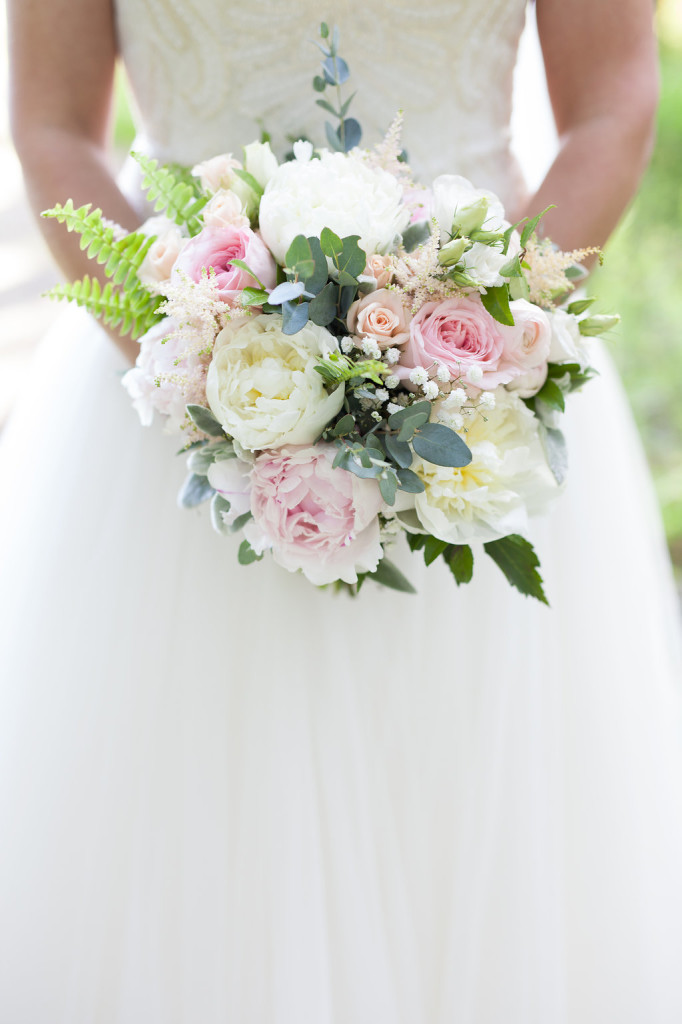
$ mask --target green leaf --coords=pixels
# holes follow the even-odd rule
[[[310,303],[309,308],[309,316],[312,322],[322,327],[326,327],[334,320],[337,310],[337,287],[330,281]]]
[[[423,550],[425,564],[428,566],[434,562],[444,551],[448,547],[448,543],[429,534],[426,538]]]
[[[315,76],[313,79],[313,89],[317,92],[322,93],[325,89],[327,84],[324,78],[320,76]]]
[[[223,518],[223,513],[227,514],[230,509],[230,502],[225,498],[220,493],[216,492],[211,502],[211,506],[210,510],[212,527],[219,533],[224,534],[230,534],[230,528]]]
[[[252,517],[251,511],[248,511],[235,518],[229,528],[231,533],[238,533],[243,527]]]
[[[408,444],[389,434],[385,435],[385,444],[389,455],[398,466],[404,469],[409,469],[412,462],[412,452]]]
[[[568,469],[568,459],[566,442],[563,433],[559,430],[540,423],[540,435],[550,469],[559,485],[564,483]]]
[[[217,461],[225,461],[228,459],[236,457],[231,442],[226,441],[203,446],[192,451],[189,456],[187,463],[189,470],[193,473],[206,476],[211,466]]]
[[[209,436],[224,437],[224,432],[222,427],[210,409],[196,404],[189,404],[186,408],[187,414],[198,429]]]
[[[430,238],[431,234],[430,222],[426,220],[409,225],[403,233],[402,238],[402,242],[403,246],[407,252],[411,252]]]
[[[238,258],[234,258],[229,261],[230,265],[238,267],[246,272],[251,277],[255,280],[260,287],[260,289],[267,293],[266,287],[257,275],[245,261]]]
[[[358,244],[360,235],[351,235],[343,238],[343,248],[337,258],[337,266],[340,273],[344,271],[354,279],[356,279],[362,274],[367,262],[367,257],[365,253]]]
[[[323,254],[329,258],[333,259],[341,253],[343,249],[343,242],[330,228],[324,227],[320,235],[320,243]]]
[[[324,99],[316,99],[316,104],[329,113],[338,118],[341,118],[341,116],[334,106],[328,101]]]
[[[162,316],[155,312],[161,300],[158,295],[154,295],[144,288],[128,287],[125,291],[117,290],[110,281],[102,288],[98,279],[85,275],[82,280],[55,286],[46,293],[49,298],[59,301],[63,300],[75,303],[100,319],[103,323],[115,328],[119,328],[122,334],[129,334],[135,339],[146,333],[151,327],[160,321]]]
[[[339,138],[341,142],[344,152],[348,152],[359,145],[362,137],[362,130],[358,121],[354,118],[345,118],[341,123],[338,130]]]
[[[204,226],[199,214],[208,201],[208,196],[197,196],[194,185],[189,184],[168,167],[159,166],[159,162],[138,152],[132,152],[131,156],[136,160],[143,172],[142,188],[146,190],[148,200],[153,201],[155,212],[164,211],[169,218],[178,224],[186,226],[191,236],[195,236]]]
[[[401,468],[397,470],[397,476],[399,481],[400,489],[408,493],[423,493],[425,489],[424,483],[418,475],[408,468]]]
[[[254,176],[249,172],[240,168],[234,168],[234,174],[247,184],[255,194],[259,201],[262,197],[264,192],[263,188]]]
[[[540,401],[551,410],[565,411],[565,397],[563,391],[553,379],[548,378],[543,386],[535,397],[536,401]]]
[[[406,537],[409,548],[413,552],[420,550],[424,547],[426,541],[427,535],[423,533],[406,533]]]
[[[490,315],[497,321],[508,326],[514,326],[513,316],[510,309],[509,302],[508,285],[500,285],[502,286],[491,287],[483,294],[481,294],[481,300],[483,305]]]
[[[472,549],[467,545],[449,545],[442,554],[453,575],[458,586],[470,582],[473,576],[473,569],[474,561]]]
[[[509,278],[519,278],[524,277],[519,254],[518,254],[500,268],[499,272],[502,277]]]
[[[208,482],[206,477],[198,474],[191,473],[186,479],[178,496],[178,504],[182,507],[187,508],[191,508],[195,507],[209,499],[215,493],[214,489]]]
[[[331,148],[336,152],[341,152],[344,150],[336,128],[328,122],[325,122],[325,132],[327,140]]]
[[[525,538],[515,534],[484,544],[484,550],[495,562],[504,574],[511,585],[525,595],[533,597],[543,603],[548,604],[542,585],[542,579],[538,571],[539,560],[532,546]]]
[[[258,555],[253,549],[248,541],[249,540],[243,540],[238,551],[238,560],[241,565],[248,565],[256,561],[260,561],[263,557],[263,555]]]
[[[382,585],[395,590],[406,593],[415,594],[416,589],[395,565],[385,557],[379,563],[378,567],[373,573],[369,573],[367,577]]]
[[[436,465],[451,467],[463,467],[472,462],[472,454],[468,447],[459,435],[444,424],[436,423],[426,423],[412,439],[412,445],[416,454],[426,461]]]
[[[267,291],[263,289],[252,288],[247,286],[242,290],[240,300],[243,307],[255,305],[260,306],[268,302],[269,296]]]
[[[322,38],[328,38],[329,34],[329,28],[326,22],[322,22],[320,26],[320,34]]]
[[[556,208],[554,204],[551,204],[540,213],[528,221],[522,230],[520,242],[522,248],[524,249],[531,236],[535,231],[540,221],[550,209]]]
[[[561,378],[567,373],[572,374],[581,372],[581,368],[579,363],[548,363],[548,377],[553,378]]]

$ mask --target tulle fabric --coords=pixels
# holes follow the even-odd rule
[[[106,338],[76,311],[46,341],[2,446],[0,768],[0,1020],[13,1024],[418,1024],[677,1024],[682,1018],[682,760],[676,606],[641,450],[607,356],[598,357],[602,376],[570,404],[571,483],[549,520],[534,524],[552,610],[521,598],[480,554],[474,584],[459,590],[447,572],[401,550],[395,555],[420,592],[415,598],[366,586],[358,599],[319,591],[268,562],[240,568],[233,542],[213,534],[205,514],[176,509],[172,497],[185,472],[174,439],[140,427],[119,382],[122,366]]]

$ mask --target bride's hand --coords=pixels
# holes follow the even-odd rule
[[[558,207],[545,218],[544,231],[565,250],[604,244],[634,194],[651,153],[658,96],[657,50],[653,22],[654,7],[649,0],[537,0],[537,25],[546,68],[548,87],[560,140],[560,151],[537,194],[531,199],[525,212],[531,216],[553,203]]]
[[[71,197],[77,206],[90,202],[102,209],[105,216],[131,230],[139,225],[139,218],[115,184],[108,158],[109,125],[116,55],[116,40],[111,0],[55,0],[47,4],[38,0],[8,0],[12,135],[23,167],[29,199],[35,214]],[[56,222],[40,219],[40,227],[61,270],[70,280],[87,274],[103,277],[101,269],[80,250],[78,238]],[[108,332],[130,361],[134,361],[138,346],[109,328]]]

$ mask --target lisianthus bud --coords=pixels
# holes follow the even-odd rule
[[[459,235],[468,236],[473,232],[481,228],[487,217],[488,213],[488,200],[482,196],[475,201],[465,206],[459,206],[455,211],[451,230],[453,236]]]
[[[448,267],[456,265],[460,260],[465,250],[468,243],[466,238],[458,238],[451,241],[442,246],[438,253],[438,261],[440,265]]]
[[[595,315],[583,319],[578,322],[580,334],[586,336],[596,336],[614,328],[620,321],[620,316],[616,315]]]

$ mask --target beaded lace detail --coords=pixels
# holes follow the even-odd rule
[[[330,9],[311,0],[251,0],[238,6],[219,0],[116,0],[120,46],[144,124],[148,149],[161,158],[189,164],[219,152],[238,152],[241,145],[259,136],[259,122],[271,133],[276,152],[288,148],[286,137],[307,134],[322,144],[324,113],[315,106],[311,80],[317,71],[319,53],[313,43],[321,19],[340,25],[343,54],[350,64],[353,89],[359,89],[352,110],[363,126],[366,145],[379,141],[399,107],[405,111],[404,145],[417,172],[426,179],[443,172],[461,173],[496,191],[509,203],[518,199],[522,185],[508,145],[513,71],[525,13],[525,0],[433,0],[418,5],[401,0],[369,3],[365,0],[340,0]]]

